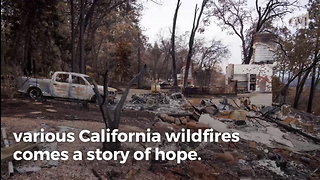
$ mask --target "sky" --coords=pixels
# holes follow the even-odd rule
[[[144,4],[144,8],[141,19],[140,24],[143,30],[145,35],[149,38],[148,42],[152,44],[157,40],[159,34],[163,34],[170,38],[169,28],[170,30],[172,26],[173,17],[176,6],[177,0],[145,0]],[[230,57],[226,59],[222,65],[222,69],[225,70],[225,66],[230,63],[235,64],[241,64],[241,42],[239,38],[235,35],[230,35],[227,30],[222,31],[220,27],[216,24],[212,18],[210,25],[206,27],[203,34],[196,33],[196,37],[203,37],[207,40],[213,39],[222,41],[229,48],[230,52]],[[201,5],[202,0],[181,0],[181,5],[179,11],[177,22],[177,34],[182,34],[187,31],[191,31],[194,9],[196,4]],[[306,11],[303,9],[299,9],[294,12],[289,14],[284,18],[284,22],[286,22],[292,17],[298,16],[304,14]],[[305,5],[307,2],[307,0],[299,0],[297,5]],[[254,0],[249,0],[249,6],[253,4]],[[152,2],[154,1],[159,3],[159,4]]]

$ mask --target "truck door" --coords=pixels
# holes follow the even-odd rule
[[[65,73],[57,73],[55,77],[53,78],[52,87],[53,96],[55,97],[68,98],[69,98],[69,88],[70,76],[72,75]]]
[[[72,75],[71,89],[70,92],[70,98],[82,100],[88,100],[92,97],[88,97],[87,89],[88,89],[90,85],[86,83],[86,82],[83,78],[83,77],[75,75]]]

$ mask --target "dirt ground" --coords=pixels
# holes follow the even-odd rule
[[[241,141],[237,143],[212,143],[204,144],[205,148],[201,148],[198,154],[203,159],[199,161],[185,161],[178,165],[173,161],[135,161],[131,155],[125,164],[121,164],[117,161],[87,161],[89,160],[77,161],[71,160],[54,162],[42,161],[13,161],[16,171],[12,177],[8,177],[6,173],[6,165],[1,165],[2,174],[2,179],[96,179],[150,179],[154,180],[161,179],[238,179],[242,178],[265,179],[310,179],[319,177],[319,152],[307,153],[295,153],[284,149],[270,148],[262,144],[248,141]],[[63,130],[79,133],[80,130],[87,129],[91,131],[98,131],[104,127],[100,112],[96,106],[91,104],[88,109],[83,108],[81,104],[70,102],[51,100],[44,102],[35,102],[26,98],[18,98],[14,99],[1,99],[1,127],[5,127],[11,143],[14,143],[12,132],[25,132],[39,129],[45,127],[52,132]],[[142,132],[149,128],[153,131],[167,131],[166,127],[156,126],[157,118],[155,114],[144,111],[140,111],[124,110],[121,120],[120,130],[126,132],[131,132],[133,131]],[[101,148],[101,143],[85,143],[78,140],[73,143],[48,143],[39,145],[37,148],[41,150],[45,149],[49,147],[61,151],[66,150],[70,152],[77,150],[84,152]],[[203,145],[198,143],[178,144],[179,143],[165,144],[158,144],[122,143],[121,150],[128,150],[132,151],[145,149],[145,147],[165,146],[166,147],[173,146],[177,149],[188,150],[198,148]],[[262,168],[259,164],[263,158],[273,159],[280,164],[273,172],[267,168]],[[280,169],[287,174],[284,176],[278,173]]]
[[[101,113],[96,105],[92,104],[88,104],[88,108],[83,107],[81,103],[70,102],[53,100],[48,100],[44,102],[36,102],[31,100],[27,98],[19,98],[15,99],[2,99],[1,106],[1,117],[12,117],[24,119],[25,118],[36,119],[41,120],[41,119],[58,121],[65,120],[77,121],[81,120],[84,121],[88,121],[103,122],[102,118]],[[149,124],[141,121],[142,118],[154,119],[154,114],[143,111],[139,112],[127,110],[122,113],[122,119],[123,123],[129,124],[138,124],[143,127],[148,127]]]

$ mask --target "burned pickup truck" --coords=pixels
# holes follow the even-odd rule
[[[68,72],[55,72],[50,79],[42,79],[26,77],[18,77],[17,82],[18,92],[26,94],[31,98],[37,100],[35,99],[52,98],[59,98],[73,100],[79,100],[83,101],[96,102],[96,98],[95,94],[93,90],[93,80],[87,75],[78,73]],[[108,101],[114,102],[117,90],[108,86]],[[104,87],[99,85],[98,84],[98,91],[102,96]]]

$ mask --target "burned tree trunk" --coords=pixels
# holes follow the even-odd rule
[[[300,83],[299,82],[296,89],[296,93],[293,106],[294,108],[298,108],[299,102],[304,86],[305,83],[311,71],[311,69],[307,71],[303,77]],[[298,76],[301,77],[301,76],[302,75]]]
[[[138,50],[137,54],[138,58],[138,72],[142,71],[141,70],[141,44],[140,33],[138,33]],[[138,78],[137,85],[139,90],[140,88],[141,90],[141,78]]]
[[[184,76],[183,87],[186,88],[188,84],[188,79],[189,71],[193,54],[194,48],[194,41],[196,32],[199,26],[200,20],[203,13],[203,10],[205,6],[208,1],[209,0],[203,0],[202,3],[200,11],[198,16],[197,18],[197,13],[198,9],[196,5],[195,10],[193,22],[193,24],[190,36],[189,43],[189,49],[186,61],[186,65],[185,72]]]
[[[80,3],[81,3],[80,6],[80,21],[79,19],[80,24],[80,28],[79,43],[80,48],[79,52],[80,60],[79,68],[79,72],[84,74],[85,72],[85,68],[84,51],[84,18],[85,4],[84,0],[81,0]]]
[[[318,65],[317,64],[320,60],[319,56],[318,55],[315,59],[315,61],[309,66],[303,69],[302,69],[297,73],[289,79],[288,80],[288,81],[282,89],[281,87],[280,94],[281,95],[283,96],[283,100],[282,104],[285,104],[286,103],[286,99],[290,83],[294,81],[298,76],[305,72],[311,70],[314,66]],[[277,97],[275,99],[276,101],[279,97],[279,96],[278,94]]]
[[[311,113],[312,112],[313,100],[315,92],[316,86],[318,80],[316,78],[316,71],[318,63],[320,60],[319,42],[319,33],[317,33],[316,43],[315,48],[313,62],[314,65],[312,71],[311,84],[308,103],[307,110],[307,112]]]
[[[97,98],[97,99],[102,116],[105,124],[105,129],[109,128],[111,132],[115,129],[118,129],[120,122],[121,112],[128,94],[130,89],[135,82],[140,78],[143,76],[147,69],[146,65],[144,65],[144,67],[134,78],[130,80],[120,100],[116,106],[112,111],[107,99],[108,95],[108,71],[106,71],[104,78],[104,91],[103,96],[101,96],[98,90],[97,85],[94,81],[93,85],[94,83],[94,87],[93,89]],[[107,150],[112,151],[116,151],[120,149],[121,145],[119,141],[115,141],[117,142],[104,142],[103,145],[102,150],[105,151]]]
[[[316,87],[315,86],[315,80],[316,66],[314,66],[312,71],[311,84],[308,103],[307,110],[307,112],[310,113],[312,112],[313,101],[314,95],[315,94],[314,91]]]
[[[172,78],[174,83],[173,86],[175,91],[177,92],[178,90],[177,73],[176,72],[176,63],[175,46],[175,36],[176,24],[179,8],[181,5],[180,0],[178,0],[173,20],[172,36],[171,39],[171,48],[172,64]]]
[[[74,72],[78,72],[76,67],[77,61],[76,63],[76,58],[75,41],[75,31],[74,27],[75,29],[74,22],[75,17],[74,10],[74,1],[72,0],[70,0],[70,9],[71,15],[70,13],[71,19],[70,17],[71,21],[70,27],[71,29],[71,47],[72,49],[71,54],[72,58],[71,56],[72,64],[72,71]]]

